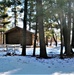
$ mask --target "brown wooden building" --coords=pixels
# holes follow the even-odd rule
[[[22,37],[22,28],[15,26],[17,27],[15,27],[11,29],[6,32],[5,33],[5,43],[8,44],[22,44],[22,40],[23,42]],[[34,33],[30,32],[31,31],[26,31],[26,44],[28,45],[32,45],[33,43],[33,39]]]

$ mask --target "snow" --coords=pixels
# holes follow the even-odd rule
[[[21,56],[16,55],[12,56],[14,55],[10,56],[5,56],[7,53],[8,52],[3,50],[5,49],[1,48],[0,49],[0,75],[74,75],[74,58],[70,58],[60,59],[59,56],[57,58],[56,55],[58,55],[60,53],[60,45],[56,46],[58,47],[52,46],[54,47],[46,47],[47,52],[48,56],[56,56],[52,58],[46,59],[41,59],[34,57],[28,56],[33,54],[33,48],[26,48],[26,50],[27,56]],[[17,48],[19,49],[15,49],[14,53],[17,54],[21,55],[19,54],[21,54],[21,48]],[[34,54],[39,55],[39,50],[41,49],[37,48],[36,49],[36,53]],[[10,48],[10,52],[14,51],[13,50],[13,49],[11,50]]]

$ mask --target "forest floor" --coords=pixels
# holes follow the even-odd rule
[[[59,56],[56,55],[59,55],[60,51],[60,46],[59,44],[56,48],[56,46],[50,47],[46,47],[47,52],[48,56],[54,56],[53,58],[45,59],[40,59],[35,57],[31,57],[33,53],[33,47],[29,48],[26,48],[26,52],[27,56],[18,56],[18,55],[12,56],[14,55],[10,56],[6,56],[7,51],[6,53],[6,51],[1,51],[0,54],[0,75],[74,75],[74,58],[68,58],[60,59]],[[21,53],[21,48],[19,48],[16,50],[16,54],[19,54],[20,55]],[[38,48],[36,48],[36,55],[39,55],[40,49]],[[0,50],[5,50],[2,48],[0,48]],[[11,51],[12,53],[12,50]]]

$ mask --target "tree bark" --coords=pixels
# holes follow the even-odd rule
[[[55,42],[56,47],[57,45],[57,37],[56,40],[53,34],[53,38]]]
[[[63,30],[62,27],[60,33],[61,33],[60,37],[61,35],[61,49],[60,54],[60,58],[63,58],[63,32],[62,34]]]
[[[48,47],[48,36],[46,36],[46,44]]]
[[[35,34],[34,44],[33,55],[34,56],[35,56],[35,52],[36,46],[37,34],[37,23],[36,21],[36,25]]]
[[[74,22],[73,24],[72,35],[72,40],[71,47],[74,48]]]
[[[38,21],[39,29],[39,33],[40,45],[40,57],[43,58],[47,58],[46,48],[45,44],[44,33],[43,20],[43,12],[42,8],[43,10],[42,5],[42,0],[36,0],[37,2],[37,11],[38,15],[37,13],[38,17]]]
[[[73,23],[72,34],[72,40],[71,47],[74,48],[74,11],[73,14]],[[74,0],[73,2],[73,7],[74,5]]]
[[[25,56],[26,54],[26,31],[27,19],[27,0],[25,0],[24,5],[24,15],[23,28],[23,36],[22,40],[23,38],[22,45],[22,55]]]
[[[70,37],[71,33],[70,35],[71,27],[71,2],[72,1],[68,0],[68,14],[66,14],[65,21],[64,19],[65,23],[63,30],[64,41],[65,47],[65,52],[66,56],[71,56],[72,54],[72,49],[70,43]],[[68,22],[68,26],[66,23],[66,16],[67,18]]]
[[[15,1],[14,9],[16,10],[14,10],[15,18],[15,22],[14,23],[16,28],[16,21],[17,23],[16,18],[16,12],[17,14],[16,7],[16,0]]]

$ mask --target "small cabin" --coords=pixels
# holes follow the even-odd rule
[[[23,42],[22,37],[23,37],[22,32],[23,29],[19,27],[18,28],[17,26],[5,32],[5,43],[8,44],[22,44],[22,40]],[[26,45],[32,45],[33,43],[33,39],[34,33],[31,32],[27,30],[26,33]]]

